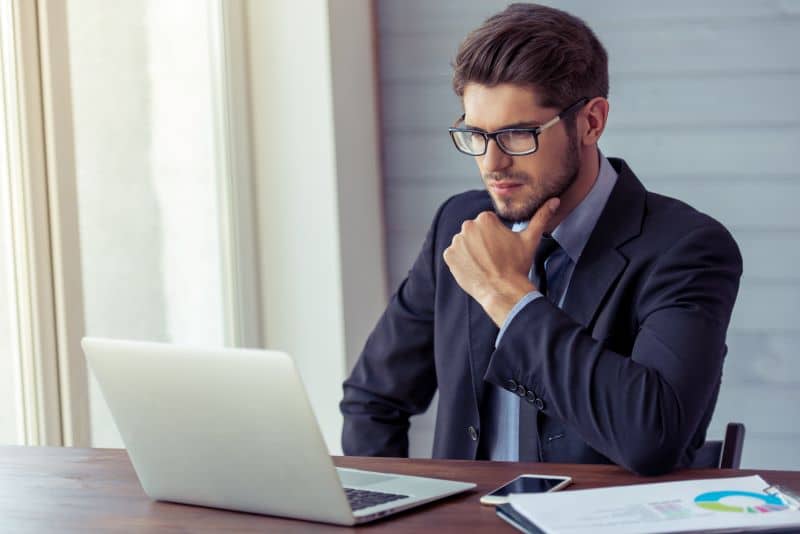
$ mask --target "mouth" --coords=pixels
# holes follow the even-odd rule
[[[488,184],[489,189],[495,194],[501,196],[508,196],[512,194],[524,185],[522,183],[518,183],[501,181],[496,181]]]

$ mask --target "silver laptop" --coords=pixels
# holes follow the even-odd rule
[[[84,338],[82,343],[88,362],[100,385],[144,491],[153,499],[347,525],[362,523],[476,487],[472,483],[336,468],[328,453],[299,376],[289,355],[275,351],[190,347],[167,344]]]

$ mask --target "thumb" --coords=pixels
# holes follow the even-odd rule
[[[533,248],[535,248],[556,212],[560,204],[560,199],[555,196],[544,203],[535,213],[530,220],[526,229],[521,232],[521,236],[526,243]]]

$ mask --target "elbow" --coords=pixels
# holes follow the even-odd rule
[[[673,432],[663,428],[658,430],[638,432],[636,437],[631,437],[622,451],[620,465],[639,476],[656,476],[665,474],[675,469],[679,462],[683,451],[680,445],[679,432]]]
[[[680,401],[673,391],[657,373],[652,372],[645,375],[646,379],[642,381],[641,403],[637,404],[633,411],[628,412],[626,431],[618,438],[617,447],[619,464],[635,474],[642,476],[655,476],[662,475],[674,470],[680,463],[691,431],[684,416],[685,410]]]

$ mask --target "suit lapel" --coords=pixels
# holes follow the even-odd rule
[[[581,258],[574,271],[564,303],[564,311],[571,317],[585,327],[589,326],[598,311],[603,298],[624,269],[628,261],[614,249],[609,249],[593,257]]]
[[[590,325],[597,313],[604,298],[626,267],[628,260],[617,248],[640,234],[645,207],[645,189],[624,161],[616,158],[608,158],[612,165],[618,173],[618,179],[584,250],[572,274],[564,304],[564,311],[586,328]]]

